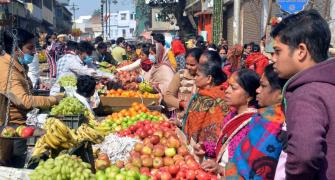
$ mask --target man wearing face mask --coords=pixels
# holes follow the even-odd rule
[[[60,90],[59,84],[57,83],[58,81],[62,76],[73,75],[76,77],[83,75],[93,76],[96,75],[96,71],[92,68],[88,68],[87,65],[92,63],[93,59],[91,56],[94,49],[94,48],[89,42],[83,41],[78,44],[78,43],[71,41],[67,43],[67,51],[65,55],[60,59],[58,60],[57,65],[57,80],[56,82],[51,89],[50,95],[55,94],[59,92]]]
[[[33,56],[35,52],[34,35],[22,29],[17,29],[15,35],[10,31],[6,31],[4,34],[4,49],[5,53],[0,54],[0,122],[2,127],[6,119],[8,100],[9,102],[9,120],[7,124],[14,127],[25,124],[26,116],[27,113],[34,108],[49,108],[60,101],[61,97],[51,96],[47,97],[41,96],[31,96],[32,84],[27,74],[27,65],[33,61]],[[3,164],[16,167],[23,167],[25,159],[24,151],[26,150],[25,141],[15,141],[14,144],[12,157],[4,157],[9,159],[4,162],[2,158],[0,164]],[[15,47],[14,38],[16,35],[17,45],[12,53],[13,45]]]
[[[0,56],[0,93],[5,94],[7,85],[10,89],[11,94],[11,98],[14,98],[10,109],[10,122],[17,124],[24,124],[26,118],[25,116],[28,111],[35,107],[42,108],[47,108],[57,103],[59,99],[55,97],[51,97],[33,96],[28,93],[32,89],[32,85],[27,75],[27,70],[28,64],[32,63],[34,57],[33,56],[35,52],[34,35],[22,29],[17,29],[17,44],[18,46],[15,50],[14,57],[14,63],[12,69],[11,78],[8,82],[7,80],[9,73],[10,64],[13,45],[13,33],[6,31],[4,35],[4,44],[5,54]],[[0,111],[1,116],[0,117],[1,123],[3,123],[2,115],[4,114]],[[2,107],[5,107],[5,104],[1,104]]]

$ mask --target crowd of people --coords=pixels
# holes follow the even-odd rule
[[[34,36],[24,30],[17,30],[17,48],[14,47],[14,39],[10,33],[5,33],[4,52],[0,57],[0,89],[1,95],[0,102],[11,102],[10,113],[10,123],[22,124],[26,113],[33,108],[42,108],[49,107],[59,102],[62,97],[58,95],[60,88],[58,81],[61,77],[70,74],[75,75],[90,92],[85,92],[86,88],[78,88],[77,93],[87,99],[94,94],[93,77],[99,76],[98,64],[104,61],[116,66],[126,60],[133,61],[129,65],[116,69],[116,71],[126,71],[141,70],[140,78],[150,83],[161,96],[161,104],[166,107],[165,112],[172,122],[176,124],[186,136],[187,142],[193,145],[194,153],[205,170],[227,178],[258,179],[335,179],[335,165],[331,163],[335,156],[335,78],[335,59],[331,59],[330,42],[331,34],[327,23],[316,10],[308,10],[287,17],[274,27],[271,33],[272,43],[270,48],[265,48],[264,37],[259,45],[253,42],[243,45],[228,45],[227,40],[221,39],[218,45],[208,44],[200,36],[185,42],[178,36],[171,42],[171,48],[167,48],[163,34],[152,34],[153,42],[142,42],[135,45],[127,42],[122,37],[114,41],[106,42],[100,36],[93,42],[76,42],[68,40],[64,35],[47,35],[45,50],[49,66],[49,77],[55,80],[51,88],[51,97],[34,96],[29,93],[32,86],[27,77],[27,65],[33,61],[35,53]],[[12,57],[14,62],[11,82],[7,80]],[[6,92],[8,85],[11,89],[10,97]],[[6,117],[1,116],[2,123]],[[4,105],[1,112],[5,112]]]

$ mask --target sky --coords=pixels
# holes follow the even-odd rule
[[[79,10],[76,11],[76,19],[80,16],[92,15],[92,14],[96,9],[100,9],[100,4],[101,0],[70,0],[70,2],[71,6],[74,2],[75,5],[78,5]],[[111,10],[113,13],[113,9],[115,11],[129,9],[129,8],[133,8],[133,6],[129,6],[129,4],[133,4],[131,2],[135,1],[133,0],[117,0],[119,1],[117,5],[116,3],[116,7],[112,2],[111,6]]]

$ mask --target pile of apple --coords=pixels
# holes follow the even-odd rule
[[[148,137],[155,134],[160,134],[165,131],[174,131],[176,126],[166,121],[157,121],[145,120],[143,121],[139,121],[135,124],[128,127],[130,128],[127,128],[121,131],[119,131],[118,135],[122,137],[123,136],[133,137],[138,138],[143,140]]]
[[[18,137],[27,138],[33,136],[35,129],[35,128],[29,126],[25,126],[21,125],[23,126],[18,126],[16,129],[12,127],[8,126],[4,128],[1,132],[1,137],[8,137],[6,138],[14,137]]]
[[[205,180],[218,179],[215,175],[205,172],[189,153],[187,147],[181,143],[175,132],[175,126],[166,121],[160,122],[141,121],[137,123],[133,129],[128,129],[131,133],[130,136],[135,136],[142,139],[143,143],[136,143],[133,150],[130,154],[131,156],[129,160],[125,165],[126,169],[131,169],[136,171],[140,171],[140,173],[145,175],[150,176],[154,179],[168,180],[173,178],[178,179],[197,179]],[[117,165],[122,167],[122,162],[118,162]]]

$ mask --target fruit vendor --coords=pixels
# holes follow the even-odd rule
[[[76,76],[85,75],[93,76],[97,74],[95,70],[91,68],[89,68],[85,65],[91,63],[93,59],[91,56],[94,49],[94,47],[88,42],[83,41],[78,44],[75,42],[69,42],[67,45],[68,50],[64,56],[57,62],[57,81],[63,76],[68,75],[72,75]],[[52,86],[50,94],[52,95],[60,92],[60,87],[57,82]]]
[[[22,29],[17,29],[14,36],[12,32],[6,31],[4,34],[4,47],[5,53],[0,56],[0,96],[0,121],[2,125],[6,119],[8,100],[9,102],[9,125],[14,126],[25,124],[26,114],[34,108],[48,108],[56,104],[60,101],[61,97],[55,96],[46,97],[38,96],[31,96],[32,84],[27,75],[27,65],[31,63],[33,59],[33,55],[35,52],[34,35]],[[17,161],[16,166],[23,166],[24,160],[23,156],[25,149],[25,142],[14,142],[14,149],[13,156],[17,157],[18,155],[20,160]],[[14,38],[17,38],[17,47],[13,47],[15,45]],[[13,60],[13,65],[11,65],[11,60]],[[14,48],[14,52],[11,51]]]

